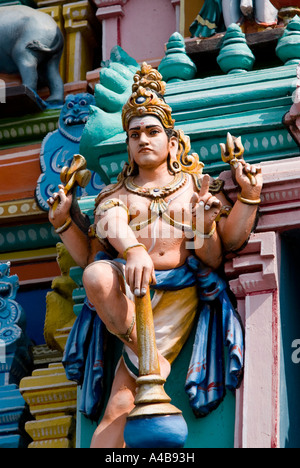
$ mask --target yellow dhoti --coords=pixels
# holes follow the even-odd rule
[[[195,317],[197,311],[198,299],[196,286],[186,288],[176,291],[155,291],[154,295],[151,301],[153,312],[157,350],[172,364],[179,354],[189,335],[193,326]],[[133,366],[138,370],[138,358],[126,345],[124,348],[124,360],[132,374],[132,368],[128,362],[128,358]]]
[[[156,341],[156,345],[159,352],[172,364],[180,352],[188,337],[193,326],[197,310],[198,302],[197,290],[196,286],[192,286],[183,289],[170,291],[154,290],[151,295],[152,297],[151,301],[153,313]],[[130,373],[138,376],[138,358],[130,348],[125,345],[123,355],[125,363]],[[125,264],[114,260],[101,260],[101,262],[110,264],[118,273],[124,282],[124,287],[127,297],[133,301],[134,297],[125,279]]]

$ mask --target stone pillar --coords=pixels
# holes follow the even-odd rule
[[[229,284],[238,301],[238,310],[244,322],[245,330],[245,365],[244,378],[241,388],[237,391],[236,408],[235,448],[277,448],[279,443],[279,371],[279,353],[280,321],[278,269],[279,250],[277,241],[278,237],[275,232],[267,232],[252,235],[248,245],[241,253],[226,264],[225,269],[227,276],[231,279]]]
[[[66,67],[66,82],[74,82],[84,80],[86,79],[86,73],[93,68],[93,52],[97,44],[92,25],[94,14],[88,0],[84,0],[79,2],[67,4],[63,6],[63,11],[64,25],[66,33],[66,45],[65,43],[67,60]]]
[[[300,157],[276,162],[261,162],[264,184],[261,198],[260,217],[256,230],[245,249],[227,261],[225,269],[231,288],[238,300],[238,310],[245,324],[245,374],[243,384],[237,393],[236,414],[235,447],[248,448],[279,448],[280,372],[280,311],[279,292],[280,234],[285,231],[300,228],[299,192],[300,188]],[[220,176],[225,182],[225,191],[232,200],[236,200],[237,188],[233,183],[229,170]]]
[[[42,11],[52,17],[55,21],[63,34],[65,40],[65,34],[63,18],[62,13],[62,6],[63,4],[61,0],[57,1],[54,5],[50,6],[48,1],[43,0],[37,3],[40,11]],[[60,67],[60,74],[63,81],[65,82],[66,76],[66,49],[65,47],[61,58]]]
[[[94,0],[95,5],[98,7],[96,14],[97,19],[102,25],[102,57],[103,61],[110,59],[110,53],[112,48],[117,45],[121,45],[120,28],[120,20],[124,15],[124,11],[122,7],[128,0],[121,0],[117,1],[109,0]]]
[[[176,22],[176,31],[179,32],[180,32],[180,20],[181,0],[170,0],[175,10]]]
[[[33,440],[28,448],[73,448],[75,444],[75,432],[76,427],[75,420],[77,397],[77,384],[68,380],[63,366],[60,361],[52,363],[46,368],[34,370],[31,376],[23,379],[20,384],[20,391],[29,406],[30,412],[35,419],[26,423],[25,430]],[[57,243],[57,259],[61,272],[61,276],[54,279],[52,283],[52,291],[48,293],[46,299],[47,307],[44,330],[45,340],[50,350],[57,350],[62,356],[68,335],[76,317],[73,311],[72,293],[77,284],[69,276],[70,270],[75,264],[62,243]]]

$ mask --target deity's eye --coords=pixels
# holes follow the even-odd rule
[[[87,101],[85,99],[81,99],[79,102],[79,105],[83,107],[87,105]]]
[[[71,100],[69,103],[68,101],[67,107],[68,109],[72,109],[74,106],[74,104]]]

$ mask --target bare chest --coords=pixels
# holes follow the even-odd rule
[[[160,230],[171,232],[175,229],[181,231],[191,228],[192,224],[192,200],[194,193],[193,183],[166,197],[157,197],[153,198],[129,193],[127,200],[127,206],[129,210],[130,220],[129,224],[133,231],[142,233],[144,230],[148,230],[153,224],[160,225]],[[177,236],[182,237],[177,234]]]

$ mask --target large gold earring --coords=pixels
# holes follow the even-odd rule
[[[171,172],[175,174],[180,172],[182,169],[180,163],[176,160],[171,158],[170,154],[169,153],[168,162],[168,167],[170,171]]]
[[[127,166],[125,172],[125,177],[128,177],[134,175],[136,172],[136,165],[134,161],[131,157],[128,149],[128,159],[129,163],[127,163]]]
[[[126,177],[128,177],[132,175],[134,171],[134,162],[130,161],[129,165],[128,163],[127,165],[126,172],[125,176],[126,174]]]

